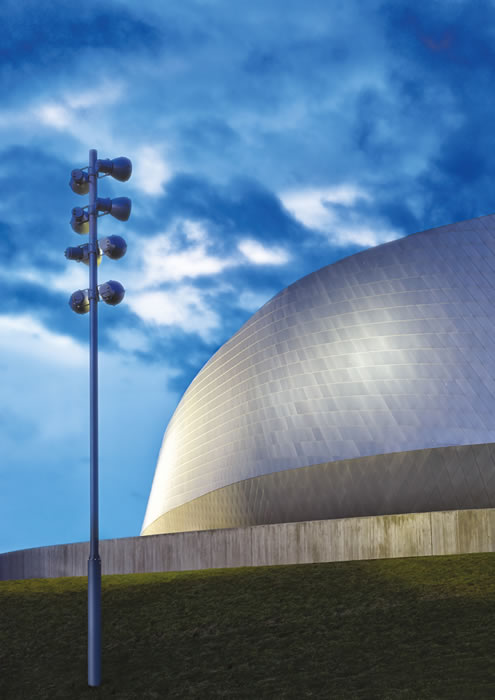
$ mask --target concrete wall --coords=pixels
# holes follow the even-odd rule
[[[351,518],[264,525],[241,528],[210,530],[105,540],[100,541],[100,552],[103,574],[174,571],[229,567],[325,562],[365,559],[453,554],[495,551],[495,509],[478,509]],[[85,542],[22,550],[0,554],[0,580],[70,576],[86,576],[89,544]]]

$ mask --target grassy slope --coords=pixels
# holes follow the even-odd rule
[[[28,698],[181,698],[250,698],[350,698],[354,699],[421,698],[495,698],[495,554],[472,555],[202,571],[198,572],[103,576],[103,683],[98,689],[86,687],[86,579],[81,577],[10,582],[0,582],[0,696],[2,700]]]

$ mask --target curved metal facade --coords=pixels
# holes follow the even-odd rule
[[[495,442],[495,215],[421,232],[365,251],[321,269],[292,284],[263,306],[204,366],[185,393],[167,428],[161,450],[141,534],[297,520],[433,510],[433,501],[442,509],[495,507],[495,481],[491,447],[482,445]],[[455,446],[475,446],[461,460]]]

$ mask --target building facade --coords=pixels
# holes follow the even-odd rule
[[[312,520],[495,507],[495,216],[487,216],[414,234],[354,255],[316,271],[287,287],[256,312],[213,356],[188,387],[170,422],[163,439],[141,535]]]

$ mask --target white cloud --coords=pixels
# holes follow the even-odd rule
[[[373,246],[398,238],[400,234],[391,230],[376,228],[358,223],[352,225],[340,219],[338,209],[332,208],[333,204],[342,204],[350,207],[359,199],[371,200],[370,195],[362,189],[352,185],[342,185],[337,187],[325,188],[308,188],[286,191],[279,195],[282,202],[288,211],[299,221],[309,228],[319,231],[328,235],[331,242],[338,246],[359,245],[364,247]]]
[[[238,247],[242,254],[251,262],[262,265],[278,265],[286,263],[290,257],[287,251],[279,247],[271,248],[267,248],[257,241],[250,239],[245,239],[239,243]]]
[[[81,344],[69,337],[49,330],[31,316],[0,315],[0,380],[6,421],[0,421],[0,436],[2,447],[0,471],[18,466],[27,471],[45,463],[50,471],[64,473],[68,465],[75,466],[87,453],[89,421],[88,400],[89,347],[87,343]],[[127,461],[129,455],[141,456],[147,452],[150,466],[150,442],[161,439],[167,413],[173,410],[176,398],[167,388],[168,378],[173,374],[164,364],[145,365],[135,358],[99,350],[100,453],[106,464],[105,472],[101,474],[103,488],[110,471],[126,479],[135,471],[135,459]],[[116,430],[119,436],[116,446]]]
[[[148,145],[140,148],[134,152],[133,163],[133,184],[139,189],[149,195],[159,195],[163,193],[163,187],[172,175],[172,169],[163,156],[161,147]]]
[[[105,81],[96,88],[90,90],[76,91],[69,92],[64,95],[64,100],[69,107],[74,110],[82,109],[86,109],[90,107],[102,105],[111,105],[118,101],[124,92],[125,85],[121,82],[117,82],[113,81]]]
[[[206,241],[207,237],[207,233],[204,227],[200,222],[189,220],[182,220],[182,229],[186,236],[188,240],[192,241],[201,242]]]
[[[36,319],[26,314],[21,316],[5,315],[0,315],[0,351],[8,353],[14,353],[17,358],[21,356],[28,357],[37,362],[41,360],[49,364],[80,367],[88,365],[88,350],[70,336],[53,332],[47,329]]]
[[[152,287],[171,281],[177,282],[185,278],[193,278],[205,275],[214,275],[237,262],[233,259],[228,257],[221,258],[208,253],[208,233],[204,226],[199,222],[189,220],[177,219],[166,232],[157,235],[147,240],[144,248],[141,246],[141,271],[135,275],[133,284],[134,288],[141,289]],[[176,250],[179,244],[177,238],[179,233],[184,233],[186,238],[194,244],[182,250]]]
[[[369,227],[363,227],[359,226],[346,228],[337,226],[335,229],[335,236],[331,239],[336,245],[345,246],[353,244],[365,247],[373,247],[385,242],[391,241],[399,238],[401,234],[393,231],[382,229],[373,229]]]
[[[206,294],[185,281],[202,276],[216,276],[227,268],[252,263],[259,265],[269,264],[278,265],[287,262],[289,254],[281,248],[268,248],[253,239],[246,239],[239,244],[239,252],[229,256],[220,257],[210,253],[208,230],[202,222],[177,218],[167,231],[148,239],[140,249],[141,260],[138,268],[129,272],[126,287],[134,292],[126,298],[130,308],[145,322],[163,326],[175,326],[187,332],[196,333],[207,341],[211,340],[213,331],[221,326],[219,315],[209,306],[208,295],[221,293],[221,286],[217,286]],[[240,301],[242,308],[256,309],[266,301],[266,296],[244,293]],[[159,289],[163,283],[175,283],[175,287],[167,290]],[[186,248],[181,247],[186,238]]]
[[[194,278],[203,275],[211,275],[220,272],[229,264],[229,260],[224,260],[207,254],[204,246],[189,248],[180,252],[172,252],[170,242],[166,234],[155,237],[147,246],[146,253],[149,257],[145,260],[146,270],[143,285],[150,286],[169,281],[178,281],[186,277]]]
[[[47,103],[38,107],[35,111],[35,116],[38,117],[42,124],[61,130],[65,130],[70,126],[72,118],[71,111],[61,104],[51,103]]]
[[[335,204],[342,204],[350,206],[359,198],[371,199],[369,195],[361,189],[351,185],[342,185],[337,187],[323,188],[305,188],[297,190],[290,190],[283,192],[279,196],[286,209],[297,219],[307,227],[326,232],[336,223],[336,216],[330,205]]]
[[[123,92],[124,87],[122,83],[103,81],[100,85],[91,90],[77,91],[73,90],[61,95],[59,99],[36,105],[31,111],[32,117],[47,126],[60,130],[67,130],[77,136],[81,134],[81,128],[85,120],[81,116],[80,112],[92,107],[102,107],[106,105],[111,105],[118,101]]]
[[[65,292],[69,295],[77,289],[86,289],[89,285],[89,276],[88,267],[81,263],[75,263],[71,262],[63,272],[51,272],[48,268],[43,271],[39,269],[30,267],[10,269],[0,267],[0,279],[16,279],[38,284],[48,289]]]
[[[77,289],[85,289],[89,287],[89,267],[81,263],[76,263],[68,261],[67,269],[62,272],[53,273],[47,272],[46,276],[46,286],[52,289],[70,294]]]
[[[211,332],[220,326],[220,320],[218,316],[208,305],[198,290],[190,286],[184,285],[168,291],[150,291],[128,297],[128,303],[131,309],[144,321],[162,326],[175,326],[187,332],[196,333],[207,341],[211,340]]]
[[[150,348],[149,338],[143,333],[141,331],[126,327],[119,327],[108,330],[108,336],[115,344],[119,348],[127,352],[131,352],[136,350],[141,351],[148,351]]]

